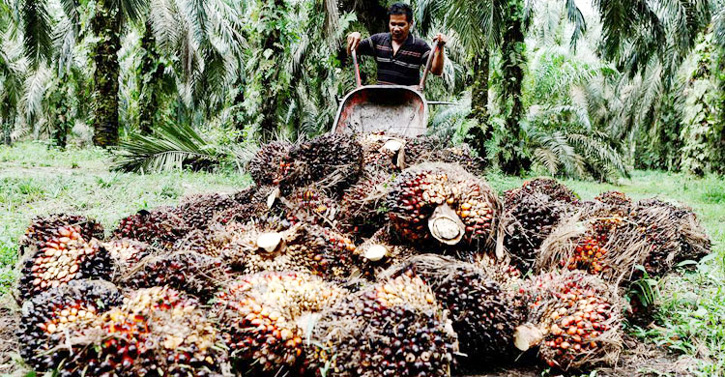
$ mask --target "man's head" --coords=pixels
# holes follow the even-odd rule
[[[391,5],[388,12],[389,18],[389,29],[394,40],[401,43],[407,39],[413,20],[413,15],[412,8],[406,4],[398,2]]]

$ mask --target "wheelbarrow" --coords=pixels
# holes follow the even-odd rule
[[[428,58],[419,86],[415,87],[400,85],[374,85],[362,86],[356,51],[352,51],[352,57],[355,69],[356,89],[346,95],[340,104],[331,133],[365,133],[379,131],[385,131],[390,134],[413,137],[425,134],[428,118],[428,103],[423,94],[426,80],[438,45],[436,41]]]

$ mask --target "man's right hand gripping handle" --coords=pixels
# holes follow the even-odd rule
[[[347,52],[349,56],[353,50],[357,50],[361,40],[361,34],[358,32],[353,32],[347,35]]]

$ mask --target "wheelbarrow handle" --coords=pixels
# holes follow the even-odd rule
[[[362,84],[359,66],[357,56],[356,50],[352,50],[352,57],[354,65],[354,69],[356,82],[356,87],[359,88],[363,85]]]
[[[439,44],[437,39],[434,43],[427,61],[425,69],[419,85],[420,91],[421,92],[423,92],[425,87],[426,80],[431,67],[434,56],[438,49]]]

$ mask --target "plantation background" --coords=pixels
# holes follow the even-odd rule
[[[120,219],[140,209],[178,203],[182,196],[202,192],[230,192],[251,184],[243,166],[262,142],[278,138],[297,140],[329,131],[340,98],[354,87],[351,64],[344,51],[344,35],[355,30],[367,35],[384,30],[388,1],[322,0],[42,0],[0,0],[0,281],[0,294],[7,295],[16,276],[17,241],[33,216],[61,211],[93,216],[111,230]],[[713,241],[713,254],[698,264],[694,272],[677,274],[653,283],[662,310],[649,328],[628,328],[628,333],[666,349],[692,373],[704,376],[725,376],[725,181],[722,176],[725,163],[725,3],[721,0],[654,1],[493,0],[445,0],[411,0],[415,13],[415,34],[426,37],[442,32],[450,37],[443,77],[430,77],[426,98],[456,103],[433,110],[429,132],[457,143],[466,142],[491,165],[486,178],[499,192],[518,186],[528,177],[547,175],[557,177],[587,200],[608,189],[620,190],[637,199],[656,195],[694,207]],[[374,62],[363,61],[363,76],[367,84],[375,80]],[[0,364],[0,375],[14,367]]]

